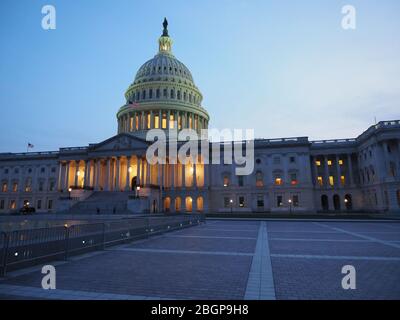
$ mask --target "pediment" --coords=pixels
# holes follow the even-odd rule
[[[149,142],[142,139],[129,134],[123,133],[124,134],[119,134],[104,141],[97,144],[91,146],[91,151],[115,151],[119,150],[140,149],[145,149],[149,146]]]

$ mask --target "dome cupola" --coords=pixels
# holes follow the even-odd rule
[[[191,128],[199,131],[199,130],[208,128],[209,116],[206,110],[201,105],[203,96],[194,83],[192,75],[188,68],[172,54],[172,46],[173,42],[168,33],[168,24],[167,19],[164,19],[163,26],[163,32],[159,40],[159,51],[154,57],[143,64],[137,72],[134,80],[125,93],[126,103],[120,109],[117,114],[118,124],[118,133],[126,132],[138,135],[145,135],[146,131],[153,128],[162,129],[167,129],[172,128],[176,125],[179,130],[186,128]]]

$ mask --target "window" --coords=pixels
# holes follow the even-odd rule
[[[45,167],[41,168],[41,173],[45,173],[45,168],[43,168]]]
[[[294,207],[298,207],[299,205],[299,196],[297,195],[293,195],[292,198],[292,202]]]
[[[19,169],[17,168],[15,168],[14,171],[15,174],[18,174],[19,173]]]
[[[39,188],[38,186],[39,191],[43,191],[44,187],[44,182],[43,181],[39,181]]]
[[[256,164],[261,164],[261,159],[257,158],[259,159],[256,159]]]
[[[37,200],[37,209],[41,209],[42,205],[42,200]]]
[[[332,166],[332,160],[327,160],[327,162],[328,166]]]
[[[295,173],[293,173],[290,175],[291,179],[291,185],[297,185],[298,181],[297,180],[297,174]]]
[[[153,97],[153,89],[150,89],[149,92],[149,99],[152,99]]]
[[[48,200],[48,209],[51,210],[53,206],[53,200]]]
[[[262,195],[258,195],[260,196],[257,196],[257,207],[260,208],[264,207],[264,197]]]
[[[282,185],[283,183],[282,178],[278,177],[276,177],[275,180],[275,185]]]
[[[343,174],[340,179],[341,183],[341,185],[345,185],[345,177]]]
[[[5,202],[2,198],[2,200],[0,200],[0,210],[3,210],[4,208]]]
[[[167,89],[163,89],[163,97],[167,97]]]
[[[263,177],[262,172],[258,171],[256,174],[256,187],[263,187]]]
[[[160,98],[160,89],[157,89],[156,92],[156,98]]]
[[[162,115],[162,128],[165,129],[166,129],[167,125],[167,116],[164,112]]]
[[[339,165],[343,166],[341,165],[343,165],[343,160],[339,159],[338,163],[339,161]]]
[[[8,188],[8,186],[6,182],[5,181],[2,185],[2,190],[1,188],[2,192],[7,192]]]
[[[223,186],[225,187],[229,186],[229,177],[228,176],[224,176],[223,181]]]
[[[242,196],[240,196],[239,199],[239,207],[244,207],[245,205],[245,198]]]
[[[9,173],[9,169],[7,168],[5,169],[4,170],[4,174],[8,174]]]
[[[55,182],[54,181],[50,181],[49,190],[50,191],[54,191],[55,189]]]
[[[289,159],[290,163],[295,163],[296,161],[295,162],[296,158],[293,156],[292,155]]]
[[[181,100],[181,92],[179,89],[177,92],[177,99],[180,100]]]
[[[12,191],[15,192],[19,191],[18,190],[18,183],[14,182],[13,185]]]
[[[170,98],[174,99],[175,97],[175,92],[172,88],[170,91]]]
[[[28,170],[28,173],[32,173],[32,169],[30,167]]]
[[[231,207],[231,205],[233,204],[233,200],[231,203],[231,199],[228,197],[224,197],[224,207],[227,208]]]
[[[238,176],[238,183],[239,187],[243,187],[244,183],[244,177],[242,176]]]
[[[323,178],[320,176],[317,177],[318,185],[323,186]]]
[[[273,163],[276,164],[280,164],[281,160],[279,156],[277,156],[273,158]]]
[[[283,204],[283,198],[280,194],[276,199],[277,199],[277,207],[281,207]]]
[[[329,184],[330,186],[334,186],[334,177],[333,176],[329,176]]]
[[[318,161],[315,161],[316,166],[321,166],[321,161],[317,160]]]
[[[9,207],[11,209],[16,209],[16,201],[14,200],[10,200]]]

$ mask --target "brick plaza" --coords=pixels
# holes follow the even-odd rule
[[[231,300],[254,299],[270,300],[295,299],[400,299],[400,223],[395,222],[351,221],[342,222],[326,221],[258,221],[236,220],[208,220],[205,224],[118,246],[72,258],[68,261],[54,261],[57,273],[57,290],[45,290],[41,288],[41,266],[10,272],[6,278],[0,279],[0,298],[7,299],[223,299]],[[356,270],[356,290],[342,290],[341,281],[344,276],[341,272],[343,265],[353,265]]]

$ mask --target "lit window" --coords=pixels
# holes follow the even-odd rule
[[[339,165],[343,165],[343,160],[339,159]]]
[[[16,183],[13,184],[13,189],[12,190],[13,192],[17,192],[18,188],[18,184]]]
[[[245,198],[241,196],[240,198],[239,196],[239,207],[244,207],[245,205]]]
[[[170,114],[170,120],[169,118],[170,122],[170,128],[172,128],[173,130],[174,126],[174,115],[172,114]]]
[[[151,115],[149,112],[147,115],[147,128],[150,129],[151,127]]]
[[[166,114],[163,114],[162,117],[162,128],[165,129],[166,129],[167,125],[167,119]]]
[[[334,177],[333,176],[329,176],[329,182],[330,186],[333,186],[334,184]]]
[[[292,175],[291,173],[291,185],[297,185],[298,181],[297,180],[297,176],[294,172]]]
[[[2,192],[7,192],[8,187],[7,184],[8,183],[3,183],[2,186]]]
[[[10,209],[16,209],[16,201],[15,200],[11,200],[10,203]]]
[[[323,184],[323,178],[320,176],[318,176],[317,179],[319,185],[322,186]]]
[[[263,187],[263,177],[261,172],[257,172],[256,175],[256,186],[259,187]]]
[[[225,187],[229,186],[229,178],[226,176],[224,176],[223,181],[223,186]]]
[[[341,185],[345,185],[345,177],[343,174],[340,179],[341,183]]]
[[[315,160],[315,164],[318,166],[321,166],[321,161],[317,160],[316,162]]]
[[[275,178],[275,185],[282,185],[282,179],[278,177],[279,178]]]
[[[159,115],[155,115],[154,120],[154,128],[158,129],[159,127]]]
[[[330,166],[332,165],[332,161],[330,160],[327,161],[329,167]]]

